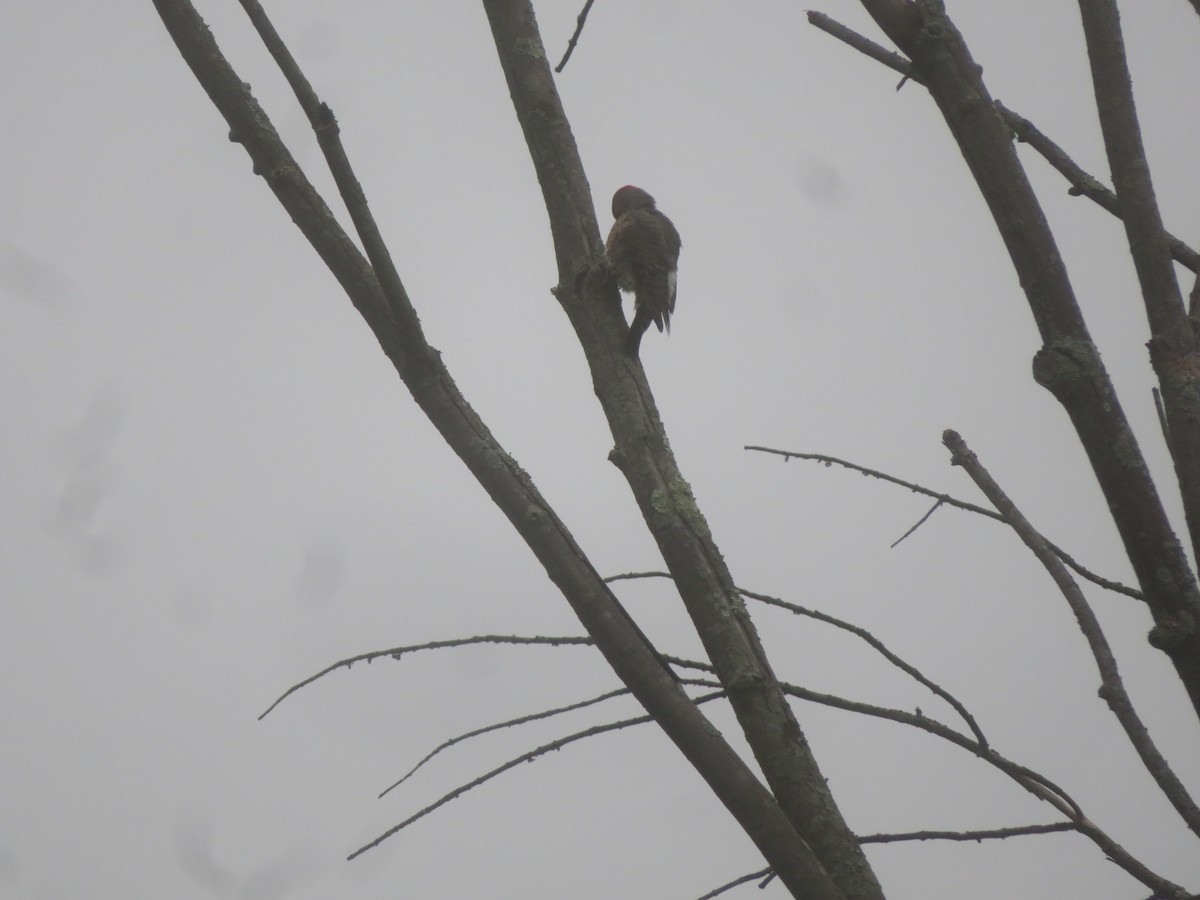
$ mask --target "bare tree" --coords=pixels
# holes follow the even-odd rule
[[[815,611],[738,589],[672,452],[643,368],[623,348],[627,331],[615,283],[604,263],[601,234],[590,191],[529,1],[484,0],[483,6],[545,201],[558,269],[556,296],[575,331],[615,445],[610,458],[625,478],[708,658],[704,662],[670,658],[651,645],[543,496],[477,415],[426,338],[341,143],[333,111],[320,100],[256,0],[240,0],[310,120],[362,247],[342,228],[187,0],[153,0],[188,65],[287,212],[346,291],[415,400],[530,548],[621,681],[702,777],[758,848],[768,868],[745,878],[778,877],[794,897],[863,900],[885,896],[861,848],[865,843],[911,839],[979,839],[1062,830],[1078,831],[1158,897],[1191,896],[1119,845],[1059,785],[991,748],[980,726],[961,703],[862,629]],[[1139,585],[1130,589],[1096,577],[1039,535],[953,431],[944,436],[953,463],[964,468],[995,509],[971,508],[1009,524],[1049,572],[1078,620],[1101,672],[1102,693],[1151,775],[1187,827],[1200,836],[1200,811],[1153,743],[1121,684],[1115,659],[1070,571],[1138,599],[1155,617],[1151,642],[1169,658],[1196,710],[1200,711],[1200,590],[1083,319],[1048,225],[1015,151],[1014,135],[1043,152],[1083,193],[1123,219],[1142,288],[1167,437],[1194,553],[1200,546],[1200,353],[1196,335],[1196,289],[1190,317],[1176,279],[1175,262],[1197,272],[1197,255],[1163,228],[1140,141],[1115,2],[1082,0],[1080,6],[1115,192],[1101,188],[1028,122],[992,101],[968,49],[938,0],[863,0],[863,5],[902,54],[893,53],[815,13],[810,21],[926,88],[942,112],[1005,242],[1042,339],[1033,374],[1069,414],[1110,507]],[[789,702],[801,698],[918,727],[974,754],[1062,814],[1057,823],[981,832],[858,836],[847,826]],[[746,608],[746,599],[778,605],[852,631],[900,669],[951,703],[966,727],[957,731],[922,715],[816,694],[777,678]],[[710,724],[700,705],[719,696],[733,709],[763,780]],[[396,647],[340,662],[406,653],[419,647]],[[938,505],[962,502],[935,493]],[[711,692],[690,695],[691,684]]]

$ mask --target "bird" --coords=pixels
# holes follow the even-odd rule
[[[606,261],[620,289],[633,292],[635,296],[634,313],[625,345],[628,354],[637,358],[642,337],[652,321],[660,332],[670,333],[670,320],[675,308],[677,288],[677,263],[681,247],[680,236],[670,219],[657,208],[655,199],[646,191],[633,185],[625,185],[615,192],[612,199],[613,224],[605,244]]]

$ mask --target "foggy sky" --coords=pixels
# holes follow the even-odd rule
[[[181,60],[150,4],[10,1],[0,8],[5,131],[0,244],[0,900],[695,897],[762,864],[752,846],[668,741],[648,726],[578,743],[478,788],[349,864],[344,856],[445,792],[533,746],[594,723],[638,714],[629,699],[456,746],[382,801],[375,797],[441,741],[475,727],[599,694],[618,685],[593,648],[479,647],[406,656],[331,674],[255,720],[285,688],[339,659],[373,650],[482,633],[577,635],[583,631],[523,544],[414,405],[362,321],[275,201]],[[1102,576],[1133,579],[1065,413],[1029,376],[1039,339],[1000,240],[938,113],[923,90],[806,25],[802,5],[601,0],[559,85],[605,229],[612,190],[629,182],[651,191],[683,235],[673,335],[648,334],[641,353],[676,454],[738,584],[862,624],[969,706],[998,750],[1064,785],[1098,824],[1163,874],[1200,891],[1200,855],[1095,694],[1100,679],[1066,605],[1016,538],[992,521],[945,509],[892,550],[888,547],[929,509],[929,499],[843,471],[746,452],[745,444],[833,454],[981,503],[939,442],[943,428],[957,428],[1037,527]],[[571,329],[549,290],[557,278],[542,199],[478,3],[268,3],[267,10],[330,107],[426,331],[470,402],[532,477],[604,575],[664,568],[608,452],[610,439]],[[1058,820],[1057,814],[961,751],[896,725],[800,704],[796,713],[856,832],[999,827]],[[947,2],[995,97],[1034,121],[1096,176],[1107,179],[1075,4]],[[1150,392],[1146,326],[1121,227],[1022,147],[1091,327],[1179,528],[1182,524]],[[909,844],[868,849],[890,900],[942,897],[1126,900],[1148,893],[1080,837],[1056,835],[979,845]],[[1200,21],[1186,3],[1126,4],[1126,31],[1145,138],[1167,227],[1194,244],[1200,232],[1195,101]],[[779,675],[807,687],[955,721],[952,713],[849,636],[775,610],[751,608]],[[1200,789],[1197,726],[1168,662],[1144,643],[1150,617],[1134,600],[1088,588],[1136,702],[1182,779]],[[198,4],[226,53],[340,216],[310,130],[235,2]],[[697,656],[698,640],[665,580],[620,583],[616,592],[664,651]],[[548,55],[557,62],[582,3],[536,3]],[[820,9],[881,41],[857,3],[836,0]],[[739,748],[732,715],[709,712]],[[778,885],[728,895],[784,897]]]

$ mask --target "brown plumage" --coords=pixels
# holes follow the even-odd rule
[[[681,246],[680,237],[672,222],[656,207],[654,198],[639,187],[627,185],[617,190],[612,199],[612,212],[615,220],[607,239],[605,251],[608,264],[620,288],[635,294],[634,314],[626,344],[627,351],[636,357],[642,336],[652,321],[660,331],[670,332],[670,318],[675,309],[676,295],[677,262]]]

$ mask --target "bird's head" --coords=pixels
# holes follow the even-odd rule
[[[627,185],[618,189],[612,197],[612,213],[615,220],[625,213],[634,209],[655,209],[655,201],[652,196],[642,189],[632,185]]]

